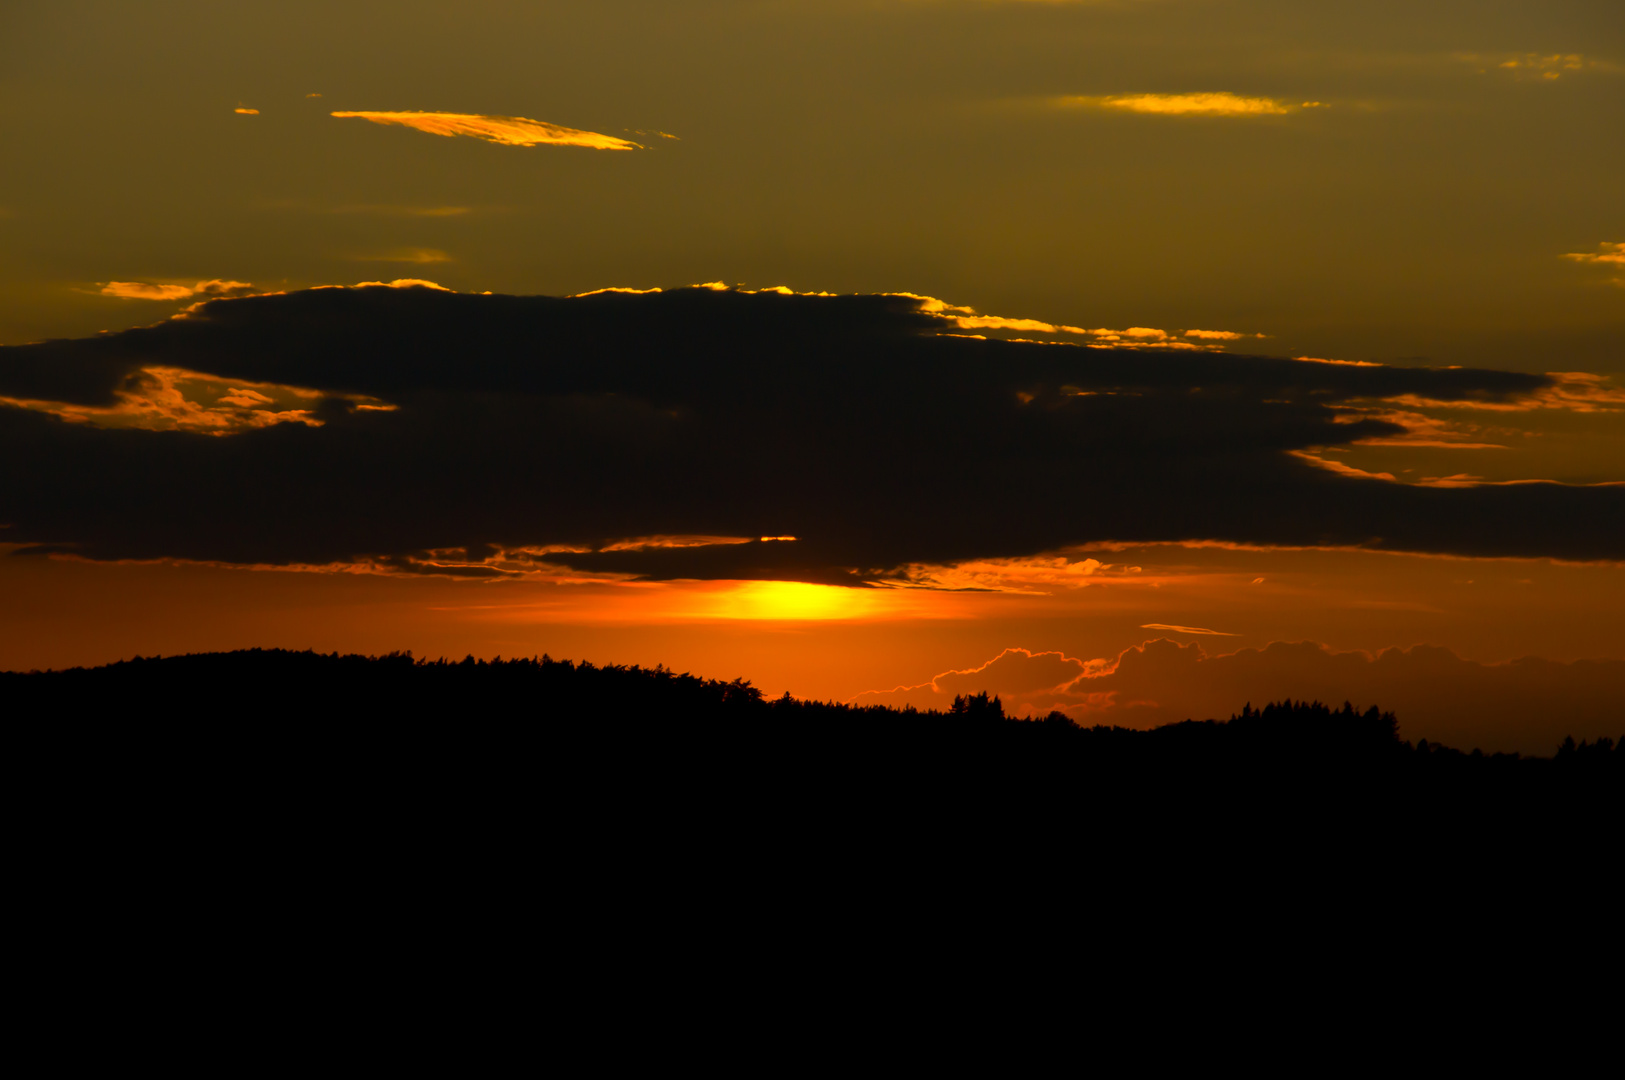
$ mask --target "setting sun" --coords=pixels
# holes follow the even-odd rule
[[[707,599],[713,617],[752,620],[828,620],[860,618],[877,613],[882,595],[877,591],[786,581],[752,581],[739,583],[726,591],[711,594]]]

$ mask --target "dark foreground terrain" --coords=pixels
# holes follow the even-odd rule
[[[890,829],[903,849],[970,843],[1012,844],[1053,830],[1104,845],[1126,836],[1290,837],[1316,844],[1438,840],[1535,845],[1588,829],[1617,809],[1624,752],[1610,741],[1555,747],[1552,759],[1492,755],[1400,741],[1396,717],[1379,709],[1292,702],[1245,708],[1227,721],[1189,721],[1148,731],[1076,726],[1059,713],[1039,721],[1007,719],[997,698],[960,698],[948,714],[765,698],[753,686],[652,669],[533,659],[455,662],[256,650],[128,661],[93,669],[0,675],[0,702],[15,769],[82,788],[91,802],[113,797],[174,802],[203,815],[230,807],[293,816],[360,808],[366,812],[431,813],[501,829],[521,819],[546,821],[562,844],[595,833],[641,842],[672,828],[704,841],[726,836],[868,845]]]
[[[1322,999],[1294,1000],[1306,984],[1353,996],[1383,984],[1384,1008],[1411,1025],[1436,1011],[1441,971],[1489,999],[1588,983],[1590,936],[1611,934],[1623,755],[1613,743],[1564,747],[1549,760],[1480,755],[1400,741],[1392,714],[1290,702],[1146,732],[1005,719],[997,699],[960,699],[948,714],[765,699],[753,687],[654,670],[530,660],[452,663],[257,650],[126,662],[92,670],[0,675],[14,933],[42,957],[29,989],[40,1000],[184,1003],[183,1029],[241,1023],[243,998],[217,988],[250,985],[289,1016],[321,1016],[345,1030],[367,1009],[435,1029],[455,1001],[485,1024],[576,1034],[610,1054],[646,1044],[677,1058],[722,1044],[755,1062],[759,1042],[781,1056],[850,1030],[889,1029],[921,999],[972,1012],[1048,1000],[1066,1033],[1093,1009],[1206,1011],[1263,979],[1292,1007],[1320,1015]],[[419,1032],[388,1022],[379,1038],[415,1047]],[[954,1023],[932,1038],[958,1047]]]

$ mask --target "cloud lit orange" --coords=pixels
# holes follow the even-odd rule
[[[1605,242],[1599,245],[1599,252],[1583,252],[1567,253],[1562,257],[1578,262],[1611,266],[1616,270],[1616,276],[1612,279],[1615,284],[1625,286],[1625,242]]]
[[[752,543],[751,538],[707,535],[656,535],[619,541],[600,549],[604,551],[637,551],[653,549],[678,549],[698,547],[736,545]]]
[[[320,426],[311,409],[320,394],[302,388],[241,380],[225,380],[182,369],[157,365],[144,368],[118,392],[119,403],[109,408],[0,397],[0,404],[50,414],[68,422],[96,427],[189,432],[197,434],[224,436],[283,423]],[[374,399],[357,399],[358,408],[386,407]]]
[[[1291,110],[1282,100],[1260,97],[1244,97],[1228,92],[1204,92],[1180,94],[1140,94],[1105,96],[1069,96],[1058,99],[1058,104],[1070,107],[1092,107],[1147,114],[1194,116],[1248,116],[1283,115]]]
[[[1178,633],[1187,635],[1240,636],[1236,634],[1205,628],[1159,623],[1142,624],[1140,628]]]
[[[521,117],[433,112],[391,111],[335,111],[330,114],[337,118],[358,118],[381,124],[398,124],[431,134],[450,137],[464,135],[501,145],[516,146],[556,145],[612,150],[642,149],[639,144],[615,137],[566,127]]]
[[[1087,332],[1081,328],[1047,323],[1039,320],[1019,318],[1009,318],[994,316],[960,316],[953,319],[961,329],[1004,329],[1031,332],[1052,333],[1063,332],[1075,334],[1083,334]]]
[[[409,278],[399,278],[388,282],[378,281],[369,281],[356,283],[355,288],[382,287],[401,289],[406,288],[424,288],[444,292],[453,291],[435,282],[425,279]]]
[[[223,296],[236,295],[252,290],[252,283],[216,279],[197,282],[194,286],[113,281],[107,282],[99,292],[104,295],[127,299],[170,301],[186,299],[196,296]]]

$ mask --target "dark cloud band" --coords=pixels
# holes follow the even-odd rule
[[[357,288],[209,301],[176,321],[94,338],[0,349],[0,397],[108,406],[141,370],[155,365],[320,391],[319,426],[280,424],[225,436],[89,426],[23,407],[0,407],[0,522],[7,542],[57,546],[97,558],[184,558],[274,564],[410,559],[427,550],[485,552],[552,545],[587,549],[547,558],[579,568],[675,577],[758,577],[857,582],[906,564],[1027,555],[1081,542],[1213,539],[1250,543],[1353,545],[1449,554],[1625,559],[1625,487],[1545,484],[1434,489],[1333,474],[1289,453],[1403,431],[1385,420],[1348,421],[1338,404],[1410,395],[1438,402],[1510,403],[1552,387],[1549,377],[1502,371],[1340,365],[1209,353],[1111,350],[938,336],[945,323],[906,296],[807,296],[692,289],[561,298],[468,295],[420,288]],[[603,551],[615,540],[652,535],[795,536],[797,541]],[[396,404],[394,411],[356,410],[357,397]]]

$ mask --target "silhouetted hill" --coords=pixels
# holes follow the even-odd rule
[[[797,814],[839,787],[849,796],[842,813],[876,813],[925,800],[947,815],[988,822],[1014,813],[1119,815],[1126,804],[1170,821],[1203,806],[1203,816],[1278,812],[1282,797],[1337,817],[1366,802],[1377,815],[1438,802],[1473,803],[1484,820],[1582,798],[1599,786],[1617,785],[1624,754],[1610,741],[1565,745],[1549,760],[1401,743],[1392,713],[1289,701],[1244,710],[1227,720],[1188,721],[1144,731],[1113,727],[1079,728],[1060,712],[1035,722],[1007,718],[998,697],[960,697],[948,713],[766,698],[746,681],[723,682],[665,670],[538,659],[423,661],[404,653],[376,657],[270,650],[128,660],[94,669],[0,674],[9,741],[82,768],[97,760],[171,783],[288,775],[389,790],[413,776],[425,792],[464,790],[483,798],[535,798],[574,790],[594,800],[613,790],[632,803],[667,800],[690,810],[726,796]]]
[[[1478,755],[1399,742],[1391,714],[1292,702],[1145,731],[1006,719],[998,698],[962,697],[940,714],[763,697],[754,687],[663,670],[536,660],[450,662],[260,651],[134,660],[89,670],[0,675],[0,716],[14,845],[33,918],[83,928],[112,955],[141,954],[136,970],[162,969],[174,934],[228,943],[213,963],[285,970],[291,985],[348,962],[416,987],[424,966],[463,956],[544,978],[562,955],[609,1001],[627,972],[641,972],[687,1001],[691,974],[716,968],[720,947],[745,987],[755,971],[886,949],[899,933],[950,965],[967,933],[995,956],[1012,940],[1035,962],[1062,939],[1093,957],[1224,941],[1247,954],[1261,933],[1292,943],[1307,933],[1434,946],[1433,924],[1474,925],[1474,941],[1505,933],[1510,920],[1549,922],[1528,896],[1564,912],[1605,892],[1617,824],[1621,752],[1611,743],[1565,746],[1550,760]],[[1426,920],[1414,942],[1405,923]]]

